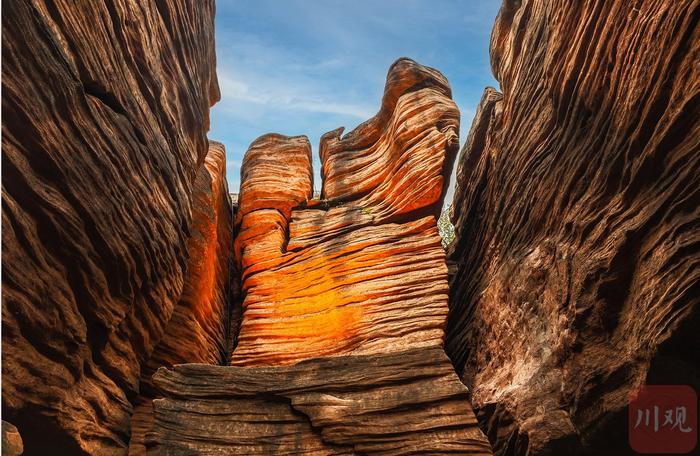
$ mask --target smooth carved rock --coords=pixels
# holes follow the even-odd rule
[[[563,2],[549,0],[505,1],[495,25],[491,45],[492,67],[504,93],[486,89],[459,161],[453,216],[457,236],[448,256],[458,267],[451,283],[451,308],[445,348],[462,374],[496,454],[540,455],[560,454],[582,448],[591,454],[626,454],[629,450],[626,439],[628,393],[641,383],[688,384],[700,388],[697,366],[700,282],[700,152],[698,148],[700,108],[700,34],[697,1]]]
[[[242,270],[243,316],[237,345],[230,362],[234,365],[270,365],[287,364],[314,357],[392,352],[422,346],[442,346],[447,309],[447,273],[436,222],[457,144],[459,116],[446,79],[436,71],[401,58],[390,69],[380,113],[341,139],[341,129],[325,134],[320,144],[324,179],[322,200],[312,200],[311,148],[306,137],[263,136],[252,144],[243,161],[235,252]]]
[[[194,186],[191,235],[186,245],[189,257],[183,291],[166,328],[165,334],[142,369],[140,389],[131,423],[130,454],[144,454],[143,437],[152,425],[152,400],[159,396],[151,383],[151,376],[159,367],[185,363],[227,364],[229,331],[229,303],[236,299],[230,292],[238,289],[229,282],[235,272],[231,270],[232,222],[232,209],[226,179],[226,162],[225,149],[221,143],[210,142],[209,152],[199,172]]]
[[[213,1],[51,2],[37,1],[5,1],[2,16],[3,206],[2,399],[3,417],[17,426],[24,439],[26,454],[124,454],[129,437],[130,401],[139,391],[140,367],[159,342],[180,295],[184,281],[194,180],[207,152],[208,107],[218,99],[213,39]]]
[[[440,346],[383,354],[328,357],[303,361],[293,365],[262,367],[231,367],[188,364],[159,369],[153,379],[166,397],[155,401],[155,427],[146,439],[152,454],[339,455],[369,454],[394,455],[417,454],[491,454],[489,444],[478,428],[467,398],[467,391],[459,380]]]

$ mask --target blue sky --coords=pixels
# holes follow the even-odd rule
[[[491,74],[488,51],[490,32],[501,1],[495,0],[415,0],[344,0],[218,0],[216,15],[217,69],[222,100],[212,108],[210,138],[224,143],[227,150],[227,173],[230,191],[237,193],[240,181],[240,162],[250,143],[260,135],[271,132],[289,135],[307,134],[312,144],[314,156],[315,188],[320,188],[318,146],[320,135],[343,125],[348,131],[375,114],[379,108],[387,71],[393,61],[404,55],[439,70],[450,80],[454,98],[461,111],[460,143],[464,142],[476,107],[486,85],[498,87]]]

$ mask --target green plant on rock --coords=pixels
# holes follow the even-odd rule
[[[454,227],[451,223],[449,213],[450,213],[451,205],[442,211],[437,223],[438,227],[439,234],[442,239],[441,244],[446,249],[455,238],[455,232]]]

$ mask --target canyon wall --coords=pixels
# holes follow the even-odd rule
[[[146,445],[156,454],[219,454],[228,450],[240,454],[491,454],[489,444],[478,427],[464,388],[442,348],[448,308],[447,268],[436,225],[458,144],[459,114],[446,79],[439,72],[402,58],[390,67],[380,113],[343,137],[341,128],[323,136],[320,147],[323,182],[320,200],[313,199],[311,148],[307,138],[267,134],[254,141],[243,159],[234,255],[241,273],[243,315],[237,345],[231,357],[231,366],[185,365],[159,369],[153,379],[165,397],[154,401],[154,430],[146,436]]]
[[[225,150],[222,144],[211,141],[204,165],[200,167],[193,189],[193,210],[190,237],[187,242],[188,260],[183,290],[162,338],[146,363],[142,365],[139,396],[133,402],[135,407],[131,422],[130,454],[145,454],[144,435],[152,426],[152,400],[160,395],[150,379],[159,367],[185,363],[228,364],[231,340],[236,329],[230,327],[232,320],[232,305],[237,302],[237,271],[233,268],[231,251],[233,230],[232,207],[225,178],[226,170]]]
[[[390,67],[379,113],[349,133],[334,129],[321,138],[322,194],[314,199],[309,139],[270,134],[257,138],[244,157],[238,210],[232,210],[226,183],[224,146],[207,140],[210,106],[219,99],[214,52],[213,1],[164,0],[87,2],[12,0],[3,3],[2,388],[3,450],[10,454],[222,454],[378,454],[619,455],[629,452],[626,436],[628,396],[641,384],[689,384],[699,391],[700,257],[700,4],[696,1],[506,0],[496,20],[491,43],[492,68],[502,91],[486,88],[459,160],[452,218],[456,236],[445,257],[436,226],[458,145],[459,114],[443,74],[403,58]]]
[[[500,10],[491,39],[492,68],[503,92],[486,89],[459,160],[452,218],[457,236],[448,253],[456,274],[451,277],[450,312],[445,347],[470,390],[482,426],[498,455],[591,454],[629,454],[626,436],[628,395],[640,384],[688,384],[700,389],[697,361],[700,283],[700,66],[700,5],[692,0],[619,2],[605,1],[506,0]]]
[[[215,257],[231,232],[230,212],[204,227],[198,221],[224,212],[223,148],[208,143],[209,107],[219,99],[214,56],[213,1],[68,2],[14,0],[3,3],[2,28],[3,191],[2,418],[17,426],[27,454],[125,454],[128,441],[133,403],[140,391],[141,368],[156,349],[156,364],[187,360],[215,362],[223,358],[224,335],[221,319],[223,264]],[[209,236],[220,234],[220,243],[201,245],[200,236]],[[203,185],[220,186],[207,196],[200,191]],[[199,182],[206,166],[211,182]],[[176,343],[172,340],[187,331],[188,339]],[[183,312],[183,301],[194,315]]]

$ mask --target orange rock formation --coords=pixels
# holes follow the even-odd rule
[[[378,114],[341,139],[341,129],[325,134],[320,143],[324,182],[321,200],[312,200],[313,183],[310,144],[306,138],[265,135],[254,142],[244,157],[238,217],[239,232],[234,249],[243,272],[244,310],[238,345],[231,359],[232,365],[270,365],[287,364],[310,358],[335,355],[383,353],[442,344],[447,308],[447,271],[435,221],[458,142],[459,111],[453,101],[447,81],[438,72],[402,58],[391,67],[381,108]]]
[[[165,398],[154,402],[154,424],[145,441],[155,454],[216,454],[221,453],[310,455],[491,454],[489,443],[479,428],[468,401],[468,393],[442,349],[447,313],[447,270],[436,223],[457,146],[459,115],[445,77],[406,58],[391,66],[380,113],[342,138],[340,129],[324,135],[320,144],[325,183],[320,199],[312,199],[313,191],[310,142],[303,136],[264,135],[253,143],[244,158],[234,254],[242,272],[243,320],[230,366],[187,365],[159,369],[153,379]]]
[[[151,377],[158,367],[186,363],[223,364],[229,341],[229,303],[237,288],[231,288],[231,278],[235,275],[231,269],[232,221],[232,209],[225,177],[226,159],[225,150],[222,144],[210,141],[209,151],[199,171],[194,186],[191,234],[187,244],[189,258],[183,291],[166,328],[166,333],[142,369],[139,397],[135,401],[135,410],[132,416],[129,454],[144,454],[143,437],[152,424],[152,400],[159,396],[151,383]]]

